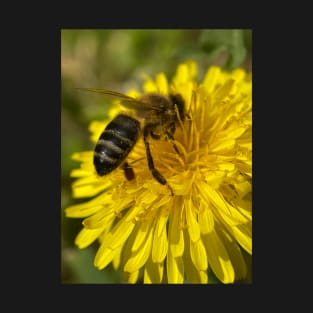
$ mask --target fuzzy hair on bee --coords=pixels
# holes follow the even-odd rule
[[[136,116],[124,113],[120,113],[110,121],[101,134],[95,146],[93,162],[97,174],[101,176],[109,174],[123,163],[124,172],[127,180],[132,180],[136,177],[133,169],[129,166],[125,160],[136,144],[142,135],[145,147],[148,166],[153,177],[162,185],[168,185],[173,196],[173,190],[168,184],[166,178],[155,167],[149,144],[149,140],[159,140],[165,137],[171,141],[176,152],[179,153],[177,148],[173,142],[175,131],[178,126],[180,121],[184,121],[186,115],[185,110],[185,102],[180,94],[175,94],[165,95],[157,93],[149,93],[137,98],[131,97],[121,93],[105,89],[83,88],[78,89],[114,97],[119,99],[122,106],[135,111]]]

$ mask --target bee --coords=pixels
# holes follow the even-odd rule
[[[149,93],[137,98],[131,97],[121,93],[104,89],[82,88],[77,88],[79,89],[111,96],[118,98],[123,106],[136,112],[136,118],[128,114],[120,113],[110,121],[101,134],[95,147],[93,161],[97,174],[101,176],[109,174],[124,162],[123,170],[127,179],[130,180],[134,179],[135,175],[133,170],[125,160],[142,135],[145,147],[148,167],[153,177],[162,185],[168,185],[172,195],[173,192],[166,179],[155,167],[150,148],[150,140],[157,140],[166,137],[171,141],[176,152],[179,153],[177,148],[173,141],[176,128],[179,126],[180,121],[183,122],[185,118],[185,102],[180,94],[171,94],[168,96],[157,93]]]
[[[135,174],[133,168],[129,165],[127,161],[125,161],[123,165],[123,168],[126,179],[129,181],[133,180],[135,178]]]

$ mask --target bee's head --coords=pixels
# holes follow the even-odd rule
[[[179,112],[179,114],[181,121],[184,121],[185,117],[185,104],[184,100],[180,94],[174,94],[176,95],[171,95],[169,96],[174,105],[176,105]]]

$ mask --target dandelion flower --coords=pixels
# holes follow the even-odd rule
[[[164,73],[158,74],[155,79],[146,76],[143,86],[143,93],[157,92],[163,94],[180,94],[185,101],[188,118],[176,129],[174,142],[179,153],[173,149],[172,143],[167,140],[150,140],[150,144],[155,166],[166,179],[173,192],[169,192],[168,186],[159,184],[149,171],[143,139],[140,139],[127,158],[127,163],[132,165],[135,175],[135,179],[128,181],[121,167],[105,176],[97,176],[93,163],[93,151],[75,152],[72,158],[80,163],[80,168],[72,170],[71,176],[77,179],[73,183],[73,198],[89,197],[88,201],[65,208],[66,216],[72,218],[83,218],[83,228],[77,236],[75,242],[81,250],[98,239],[99,245],[94,261],[95,268],[102,270],[112,262],[115,269],[121,268],[130,284],[140,281],[144,283],[209,283],[208,270],[212,271],[220,282],[227,284],[243,278],[248,274],[242,250],[252,255],[252,89],[251,74],[240,68],[227,73],[218,67],[213,66],[208,69],[201,83],[197,83],[197,64],[191,61],[179,65],[170,84]],[[94,121],[90,124],[91,139],[95,144],[103,130],[110,120]],[[117,104],[110,113],[110,117],[115,116],[120,109]],[[139,91],[130,91],[127,95],[140,96]]]

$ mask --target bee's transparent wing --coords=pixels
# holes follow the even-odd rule
[[[117,92],[105,89],[87,88],[75,88],[77,89],[91,92],[98,93],[114,97],[120,99],[122,105],[127,108],[132,109],[139,110],[137,111],[144,110],[155,110],[160,111],[160,108],[152,106],[151,104],[144,102],[132,97],[130,97],[124,94]]]

